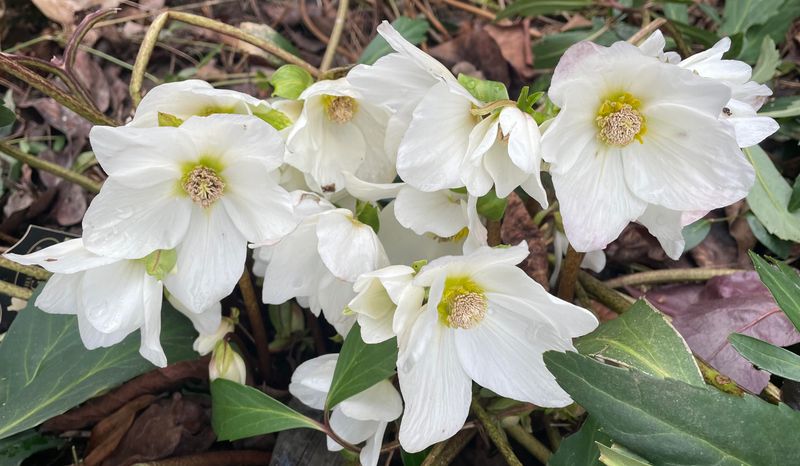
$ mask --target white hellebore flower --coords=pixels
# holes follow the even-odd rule
[[[276,241],[296,226],[289,194],[277,184],[275,171],[281,164],[284,145],[276,130],[260,119],[241,115],[213,115],[206,117],[191,117],[179,127],[140,128],[95,126],[89,134],[96,157],[109,177],[87,211],[83,221],[85,247],[96,254],[117,258],[138,259],[158,249],[177,251],[176,270],[165,277],[166,288],[192,312],[200,312],[225,297],[233,290],[243,271],[248,242]]]
[[[555,260],[553,270],[550,279],[550,286],[553,287],[556,285],[560,272],[562,262],[568,251],[569,243],[565,234],[556,228],[553,239]],[[605,268],[607,259],[604,250],[591,251],[586,252],[580,264],[581,268],[591,270],[598,274]]]
[[[484,247],[466,256],[441,257],[424,266],[413,280],[414,286],[430,288],[427,302],[407,324],[411,326],[407,340],[399,339],[398,377],[406,407],[400,430],[400,443],[406,451],[416,452],[454,435],[462,426],[468,415],[472,391],[472,381],[504,397],[548,407],[563,407],[571,402],[569,395],[561,389],[544,365],[542,355],[547,350],[573,351],[572,338],[589,333],[599,324],[589,311],[553,297],[516,265],[528,256],[527,246],[521,245],[505,248]]]
[[[243,359],[231,346],[227,341],[221,340],[214,347],[209,366],[209,380],[213,381],[219,378],[229,380],[241,384],[245,384],[246,380],[246,367]]]
[[[718,118],[732,95],[727,85],[698,76],[693,72],[661,61],[624,41],[605,48],[589,42],[581,42],[567,49],[556,68],[549,93],[551,100],[562,109],[545,132],[542,142],[545,160],[551,163],[550,169],[567,236],[576,250],[583,252],[601,249],[616,238],[630,221],[642,223],[657,237],[670,257],[678,258],[685,247],[681,232],[686,218],[684,214],[726,206],[746,196],[754,180],[754,170],[740,153],[732,128]]]
[[[394,159],[386,154],[383,144],[386,125],[389,115],[387,110],[362,99],[360,94],[347,81],[345,77],[340,79],[320,81],[307,88],[299,97],[304,103],[302,112],[291,128],[287,141],[286,162],[305,173],[307,183],[317,192],[329,194],[342,190],[345,185],[344,172],[349,172],[366,181],[384,183],[392,181],[395,176]]]
[[[388,265],[388,260],[379,239],[371,227],[358,221],[349,210],[335,207],[327,201],[311,193],[295,192],[298,215],[306,216],[298,227],[279,242],[260,247],[257,251],[259,261],[267,263],[264,272],[263,302],[271,304],[280,304],[294,297],[318,316],[322,311],[327,319],[343,337],[347,334],[355,321],[355,316],[344,314],[345,308],[354,295],[352,285],[360,275]]]
[[[731,40],[727,37],[720,40],[711,48],[681,60],[676,52],[664,52],[665,40],[660,31],[655,31],[640,47],[645,54],[662,57],[662,60],[692,71],[700,76],[721,82],[730,88],[732,95],[720,114],[720,118],[730,123],[735,129],[737,142],[740,147],[749,147],[759,143],[779,129],[778,123],[770,117],[758,116],[757,112],[773,92],[768,86],[752,81],[752,68],[747,63],[736,60],[723,60],[723,55],[731,48]]]
[[[219,325],[213,333],[200,333],[193,343],[193,350],[203,356],[212,352],[219,342],[223,340],[228,334],[234,332],[235,326],[234,318],[226,317],[222,317]]]
[[[404,181],[425,192],[466,186],[471,195],[483,196],[495,185],[498,195],[503,198],[520,185],[543,206],[548,203],[539,176],[541,158],[539,129],[532,117],[515,107],[505,107],[482,119],[471,112],[486,104],[473,97],[443,65],[407,41],[385,21],[377,30],[396,52],[381,58],[373,65],[359,65],[348,73],[348,79],[364,96],[365,100],[388,107],[394,112],[387,129],[387,151],[397,154],[397,171]]]
[[[402,413],[403,409],[401,397],[389,380],[384,380],[341,402],[333,408],[330,418],[330,424],[333,431],[344,440],[352,444],[365,443],[360,452],[360,461],[362,466],[375,466],[378,462],[384,434],[388,423],[398,418]],[[288,391],[295,397],[309,407],[320,410],[324,409],[339,354],[328,354],[307,361],[297,367],[292,376]],[[328,451],[338,451],[344,448],[328,436],[327,443]]]
[[[282,111],[275,108],[267,102],[237,91],[215,88],[205,81],[194,79],[162,84],[155,87],[148,92],[137,107],[134,117],[127,125],[142,128],[164,126],[164,117],[172,124],[179,123],[170,120],[173,116],[183,121],[193,116],[208,116],[214,114],[231,114],[254,115],[265,120],[278,129],[291,125],[292,119]]]
[[[26,255],[6,254],[6,258],[25,265],[38,265],[53,273],[34,303],[38,308],[48,313],[76,315],[82,341],[88,349],[111,346],[120,342],[127,336],[137,330],[141,329],[140,355],[161,368],[167,365],[167,359],[160,343],[162,297],[163,287],[159,279],[147,270],[147,261],[109,258],[94,254],[84,248],[82,239],[72,239]],[[185,313],[199,331],[211,332],[219,324],[220,308],[218,304],[200,313]]]

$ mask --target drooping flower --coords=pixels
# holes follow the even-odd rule
[[[548,203],[539,178],[540,161],[539,129],[532,117],[513,106],[507,106],[482,119],[472,111],[488,104],[473,97],[443,65],[411,44],[385,21],[377,30],[396,52],[381,58],[373,65],[359,65],[348,73],[348,79],[362,94],[366,100],[390,108],[393,113],[387,128],[386,145],[388,153],[397,153],[397,171],[404,181],[421,191],[435,191],[465,186],[473,196],[483,196],[495,185],[499,196],[504,197],[519,185],[544,206]]]
[[[429,288],[427,302],[407,322],[408,339],[399,339],[398,376],[406,407],[400,430],[400,443],[406,451],[415,452],[455,434],[462,426],[468,414],[472,392],[472,380],[504,397],[548,407],[562,407],[572,402],[543,364],[542,353],[549,350],[565,351],[574,350],[571,339],[592,331],[599,322],[589,311],[553,297],[515,265],[528,257],[527,247],[522,243],[517,246],[505,248],[484,247],[466,256],[441,257],[424,266],[414,279],[413,285]]]
[[[221,340],[215,345],[209,364],[209,380],[213,381],[219,378],[229,380],[241,384],[245,384],[246,380],[246,367],[243,359],[232,347],[227,341]]]
[[[211,353],[220,341],[224,340],[226,336],[234,331],[236,321],[238,318],[238,312],[235,307],[233,317],[222,317],[219,325],[216,330],[211,333],[200,333],[193,343],[193,348],[198,354],[203,355]]]
[[[389,380],[384,380],[341,402],[332,409],[330,420],[331,429],[344,440],[352,444],[365,443],[360,452],[360,461],[363,466],[375,466],[378,462],[384,434],[388,423],[398,418],[402,413],[403,407],[400,395]],[[289,390],[292,395],[311,408],[323,410],[334,373],[339,354],[328,354],[307,361],[297,367],[292,376]],[[343,447],[329,437],[327,441],[328,451],[340,451]]]
[[[388,265],[388,260],[379,239],[372,228],[354,218],[350,210],[337,208],[327,201],[312,193],[294,192],[293,196],[296,201],[298,215],[305,217],[297,228],[279,242],[259,247],[256,252],[259,262],[263,262],[265,284],[262,297],[265,303],[279,304],[294,298],[317,315],[324,313],[326,320],[334,326],[341,335],[346,335],[355,321],[355,316],[344,314],[345,308],[354,295],[352,285],[360,275]]]
[[[213,115],[206,117],[191,117],[178,127],[141,128],[123,127],[94,127],[90,135],[95,155],[109,177],[87,211],[83,222],[85,247],[94,253],[115,258],[139,259],[156,250],[177,250],[176,270],[165,277],[166,288],[192,312],[200,312],[227,296],[233,289],[243,271],[248,242],[275,241],[293,229],[296,223],[288,193],[277,184],[275,170],[280,166],[283,155],[283,142],[275,129],[256,117],[239,115]]]
[[[345,78],[335,80],[320,81],[307,88],[300,96],[304,103],[302,112],[288,134],[286,162],[305,173],[307,183],[318,193],[331,194],[345,188],[344,172],[349,172],[364,180],[381,183],[390,182],[395,177],[394,158],[384,151],[384,135],[389,114],[387,110],[364,100]]]
[[[548,96],[562,109],[546,130],[542,142],[545,160],[551,163],[550,169],[567,236],[576,250],[583,252],[602,249],[617,237],[629,222],[637,221],[645,225],[660,241],[671,258],[678,258],[683,248],[681,232],[684,213],[709,210],[730,204],[746,196],[754,180],[754,170],[741,154],[732,129],[718,117],[732,96],[728,86],[647,55],[635,46],[622,42],[605,47],[582,41],[568,49],[555,70]]]
[[[26,255],[5,254],[6,258],[25,265],[38,265],[53,273],[34,303],[38,308],[48,313],[76,315],[82,341],[88,349],[111,346],[118,343],[136,330],[141,330],[140,355],[161,368],[167,365],[167,359],[160,342],[162,298],[163,285],[152,269],[148,271],[148,261],[119,259],[99,256],[85,249],[81,239],[72,239]],[[218,304],[198,313],[184,312],[200,332],[211,332],[218,326],[220,319],[220,308]]]

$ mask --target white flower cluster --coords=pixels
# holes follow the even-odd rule
[[[345,336],[357,320],[367,344],[397,338],[400,396],[387,380],[339,405],[331,417],[333,431],[350,443],[367,442],[361,454],[364,464],[375,465],[386,424],[401,416],[399,440],[405,451],[416,452],[457,433],[467,418],[474,382],[502,396],[550,408],[572,402],[545,367],[541,356],[546,350],[572,351],[572,338],[591,332],[598,324],[592,313],[552,296],[516,266],[529,255],[525,245],[490,248],[479,204],[489,196],[506,197],[518,188],[546,208],[549,202],[539,170],[548,167],[567,240],[577,251],[592,252],[585,265],[601,270],[605,262],[601,250],[633,220],[646,226],[673,259],[683,253],[682,227],[706,213],[745,197],[755,176],[739,148],[756,144],[778,129],[774,121],[755,114],[771,90],[750,80],[750,66],[721,58],[731,43],[726,38],[709,51],[684,59],[664,50],[664,38],[657,32],[640,47],[621,42],[605,48],[586,41],[569,48],[557,66],[547,96],[557,110],[547,115],[533,110],[528,94],[513,102],[502,85],[455,75],[384,23],[377,29],[395,51],[370,66],[358,65],[341,79],[318,81],[295,98],[264,101],[194,80],[161,85],[147,94],[130,123],[123,127],[94,127],[89,137],[98,161],[109,176],[83,221],[84,237],[24,256],[7,255],[18,263],[39,265],[54,273],[35,304],[47,312],[77,314],[83,341],[90,348],[112,345],[141,328],[141,354],[159,367],[168,363],[159,341],[162,295],[191,319],[202,336],[197,346],[207,353],[214,347],[213,374],[244,381],[244,367],[222,340],[233,324],[221,321],[219,301],[231,293],[242,274],[249,245],[254,248],[254,273],[264,277],[263,302],[278,304],[294,298]],[[292,379],[291,393],[312,407],[322,407],[337,357],[324,356],[300,366]],[[563,234],[556,231],[557,255],[567,248]]]

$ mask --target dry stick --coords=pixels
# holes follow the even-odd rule
[[[467,445],[477,433],[477,429],[467,429],[458,432],[448,440],[437,444],[433,447],[423,462],[421,466],[445,466],[450,464],[455,458]]]
[[[522,466],[522,464],[513,451],[504,433],[497,425],[496,420],[492,418],[480,404],[473,398],[471,405],[473,411],[480,422],[483,426],[486,432],[501,454],[509,466]]]
[[[8,259],[4,257],[0,257],[0,267],[24,274],[38,280],[47,280],[53,273],[38,267],[23,265]]]
[[[569,245],[559,278],[558,289],[558,297],[567,302],[572,302],[575,295],[575,286],[578,279],[578,275],[580,271],[580,265],[584,254],[578,252],[570,245]]]
[[[331,34],[331,36],[321,62],[320,68],[320,72],[324,73],[330,68],[336,53],[338,45],[340,41],[345,22],[345,18],[348,12],[349,0],[339,0],[339,3],[334,25]]]
[[[6,295],[12,297],[21,299],[26,300],[30,299],[33,293],[30,289],[18,286],[4,281],[0,281],[0,294]]]
[[[137,463],[137,466],[261,466],[269,463],[271,456],[270,452],[251,450],[228,450],[226,451],[215,451],[156,461],[141,463]]]
[[[626,311],[635,300],[608,287],[602,282],[586,272],[580,271],[578,275],[579,282],[589,294],[593,295],[597,300],[613,311],[620,314]]]
[[[4,153],[9,156],[21,162],[28,164],[30,167],[49,172],[61,178],[79,185],[89,191],[96,193],[100,192],[101,184],[87,177],[69,169],[48,161],[43,160],[37,157],[22,151],[5,142],[0,141],[0,152]]]
[[[111,9],[99,10],[84,17],[68,40],[65,46],[63,55],[61,59],[53,58],[53,64],[62,69],[65,73],[79,90],[84,100],[96,110],[101,113],[88,91],[72,74],[72,70],[78,51],[83,40],[88,33],[98,22],[119,12],[122,9],[116,8],[109,8]]]
[[[501,226],[502,227],[501,221],[497,220],[487,220],[487,241],[488,245],[493,247],[502,244]]]
[[[141,101],[141,89],[145,71],[151,56],[160,32],[169,20],[177,21],[209,30],[241,40],[277,57],[285,62],[299,66],[307,71],[315,77],[319,75],[319,70],[298,57],[279,47],[272,42],[247,33],[237,28],[221,22],[190,13],[168,10],[158,16],[151,24],[140,47],[134,66],[129,89],[131,97],[136,105]]]
[[[685,268],[681,269],[672,269],[649,271],[631,274],[606,281],[603,284],[609,288],[618,288],[626,286],[693,281],[705,281],[718,276],[729,275],[745,271],[741,269],[723,268]]]
[[[485,18],[491,21],[495,21],[496,15],[489,11],[483,9],[479,7],[468,4],[463,3],[457,0],[440,0],[444,3],[449,5],[463,10]]]
[[[258,356],[259,370],[261,374],[262,381],[268,382],[270,373],[270,355],[265,324],[263,320],[254,287],[251,279],[249,270],[246,267],[239,282],[239,286],[244,302],[248,318],[252,328],[252,332],[256,347]]]
[[[504,427],[508,434],[513,438],[542,463],[546,465],[552,455],[552,453],[543,443],[527,432],[518,424]]]
[[[659,28],[668,21],[664,18],[658,18],[643,27],[628,39],[627,42],[631,44],[636,45],[647,36]]]

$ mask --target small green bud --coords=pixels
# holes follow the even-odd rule
[[[273,96],[277,96],[294,100],[298,98],[302,92],[315,81],[309,72],[296,65],[288,64],[282,66],[275,71],[270,78],[270,83],[273,88]]]

